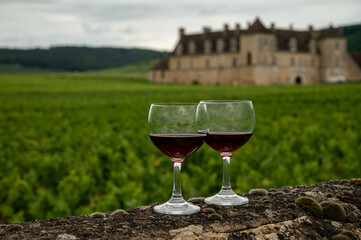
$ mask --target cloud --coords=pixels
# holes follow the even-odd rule
[[[166,0],[104,0],[100,1],[78,0],[0,0],[0,46],[22,46],[62,44],[80,44],[126,46],[144,46],[170,50],[174,45],[178,36],[177,32],[179,27],[185,27],[187,33],[194,32],[201,32],[203,26],[209,26],[215,30],[223,28],[223,24],[228,23],[232,29],[235,22],[240,22],[244,29],[247,21],[253,21],[256,16],[260,17],[268,27],[272,21],[278,26],[288,27],[291,22],[297,28],[306,29],[310,23],[316,27],[327,26],[331,21],[335,25],[360,22],[359,13],[361,9],[361,0],[345,0],[341,2],[333,0],[321,0],[317,1],[309,0],[290,1],[282,0],[265,1],[259,0],[248,1],[232,0],[225,1],[219,0],[176,0],[172,1]]]

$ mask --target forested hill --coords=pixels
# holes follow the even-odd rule
[[[35,67],[47,69],[71,71],[82,71],[118,67],[165,56],[165,55],[169,53],[152,50],[131,48],[133,49],[122,48],[102,48],[80,47],[72,47],[52,47],[48,49],[31,49],[27,50],[13,49],[0,49],[0,64],[16,64],[27,67]]]

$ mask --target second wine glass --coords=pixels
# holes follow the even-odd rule
[[[208,100],[199,102],[201,107],[207,110],[203,112],[207,115],[208,124],[207,135],[205,140],[208,145],[220,153],[223,159],[223,178],[222,187],[219,193],[211,197],[206,198],[205,202],[209,204],[228,205],[240,205],[248,203],[248,199],[237,195],[233,191],[231,187],[230,174],[230,160],[233,153],[235,151],[244,145],[249,139],[252,136],[255,123],[255,117],[252,102],[248,100]]]

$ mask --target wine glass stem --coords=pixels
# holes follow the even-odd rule
[[[220,191],[231,191],[230,173],[230,157],[222,157],[223,159],[223,175],[222,190]]]
[[[170,202],[175,203],[180,203],[185,201],[182,196],[181,185],[181,180],[180,176],[181,170],[181,162],[174,162],[173,169],[174,167],[174,176],[173,187],[173,191],[172,196]]]

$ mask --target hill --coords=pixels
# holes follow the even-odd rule
[[[361,24],[356,24],[358,25],[344,26],[344,34],[347,39],[348,45],[348,51],[351,52],[361,52]]]
[[[25,67],[32,67],[46,69],[72,71],[83,71],[119,67],[143,61],[146,61],[164,56],[168,53],[153,50],[139,49],[134,48],[130,49],[124,48],[102,48],[80,47],[52,47],[48,49],[30,49],[26,50],[18,49],[0,49],[0,64],[9,65],[19,65]]]

